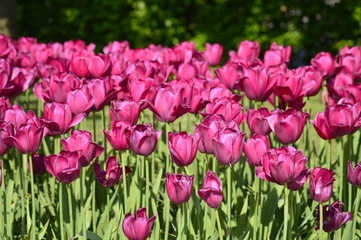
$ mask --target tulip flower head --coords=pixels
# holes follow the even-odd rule
[[[122,223],[122,228],[125,235],[129,240],[143,240],[147,239],[150,235],[153,224],[156,219],[157,215],[153,215],[149,220],[146,214],[146,208],[140,208],[142,209],[138,209],[135,217],[133,214],[129,213],[126,214],[124,219]]]
[[[355,168],[352,168],[352,163],[350,162],[348,162],[348,171],[347,178],[349,183],[355,186],[360,187],[361,187],[361,163],[356,163],[356,164]]]
[[[188,176],[186,176],[182,174],[175,174],[167,173],[166,176],[166,189],[168,196],[172,202],[176,204],[180,204],[188,201],[191,195],[192,191],[194,175]]]
[[[161,134],[161,131],[155,131],[152,125],[152,124],[145,125],[141,124],[138,124],[124,131],[129,141],[129,145],[132,150],[137,154],[144,156],[148,156],[155,150],[156,146],[156,145]]]
[[[221,181],[215,173],[209,170],[206,175],[204,179],[203,188],[198,190],[198,194],[202,200],[203,200],[212,208],[218,208],[222,201],[223,200],[222,185]]]
[[[352,213],[348,212],[343,213],[342,210],[343,202],[339,201],[336,201],[329,205],[327,205],[323,206],[323,230],[326,232],[332,232],[336,231],[344,224],[349,221],[353,219],[351,214]],[[320,217],[319,208],[319,204],[316,208],[317,224],[315,228],[317,230],[319,230],[320,224],[319,225]]]
[[[318,202],[328,202],[331,197],[333,187],[333,183],[335,180],[334,176],[333,178],[334,171],[323,168],[317,167],[316,168],[312,170],[312,172],[310,176],[310,192],[313,199]]]
[[[196,156],[198,148],[199,136],[197,133],[193,135],[191,135],[186,132],[177,133],[175,132],[169,132],[168,135],[168,146],[172,160],[177,166],[186,166],[191,164],[194,160]]]
[[[123,171],[122,167],[118,163],[116,157],[112,156],[109,156],[106,161],[106,169],[105,171],[100,168],[100,164],[97,160],[95,161],[93,166],[95,175],[99,182],[105,187],[111,187],[117,184],[119,181],[123,176]],[[126,175],[127,174],[131,172],[131,169],[127,166],[125,166]]]

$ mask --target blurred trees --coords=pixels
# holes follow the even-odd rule
[[[213,43],[218,42],[224,46],[226,51],[237,48],[240,41],[245,39],[258,41],[264,49],[268,48],[271,42],[275,41],[279,44],[292,46],[294,54],[294,64],[308,63],[310,58],[320,51],[335,51],[345,45],[361,45],[361,1],[349,0],[278,0],[274,1],[260,0],[144,0],[121,0],[117,1],[89,0],[40,0],[32,1],[18,0],[18,9],[17,36],[23,36],[27,35],[35,37],[42,41],[64,41],[72,39],[80,39],[97,44],[97,50],[101,50],[104,45],[114,40],[128,40],[133,48],[138,47],[145,47],[151,43],[172,46],[182,41],[195,41],[198,48],[202,48],[205,42]]]

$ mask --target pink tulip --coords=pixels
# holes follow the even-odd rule
[[[253,41],[243,40],[239,45],[238,49],[237,54],[239,57],[241,59],[249,63],[253,63],[259,56],[260,50],[260,46],[258,42],[257,41]]]
[[[326,232],[332,232],[336,231],[344,224],[349,221],[353,219],[351,213],[349,212],[342,213],[342,206],[344,205],[342,201],[337,201],[327,205],[323,206],[323,230]],[[317,225],[314,229],[319,230],[320,226],[320,217],[319,208],[319,204],[316,208],[317,221]]]
[[[318,113],[317,113],[314,120],[310,120],[311,124],[313,124],[314,127],[316,131],[321,138],[325,140],[332,139],[337,137],[332,131],[325,118],[325,114],[322,112]]]
[[[237,66],[232,64],[227,64],[219,68],[214,70],[220,82],[224,84],[227,88],[232,89],[233,89],[235,83],[240,80],[240,75],[237,71]]]
[[[118,92],[118,91],[115,87],[111,85],[111,83],[110,79],[93,79],[87,82],[87,86],[91,94],[94,96],[95,100],[92,110],[97,111],[99,111],[103,109],[105,105],[108,105],[116,96]]]
[[[213,172],[209,170],[208,171],[205,178],[204,179],[203,188],[198,190],[198,194],[202,200],[203,200],[212,208],[218,208],[221,203],[223,199],[222,186],[222,184],[217,175]]]
[[[335,60],[330,52],[320,52],[311,60],[311,64],[321,72],[324,77],[329,77],[334,73],[335,67]]]
[[[282,112],[277,109],[267,118],[270,126],[272,130],[282,144],[288,144],[296,142],[300,137],[302,133],[307,120],[309,118],[309,114],[295,110],[296,109],[289,109],[283,112]]]
[[[191,135],[186,132],[182,132],[178,133],[174,132],[169,132],[168,135],[168,146],[172,160],[176,165],[181,167],[190,165],[194,160],[196,156],[198,148],[199,136],[197,133],[193,135]]]
[[[53,175],[59,181],[68,184],[75,180],[79,176],[81,167],[80,162],[85,161],[80,158],[84,158],[81,151],[70,152],[63,150],[57,155],[52,155],[46,156],[44,161],[45,165],[47,171]]]
[[[154,112],[158,120],[164,122],[171,123],[175,121],[179,117],[186,113],[190,111],[190,106],[184,103],[184,90],[180,89],[179,91],[175,92],[171,86],[162,86],[157,89],[155,98],[153,102],[149,105],[150,110]]]
[[[34,92],[37,97],[45,102],[49,103],[52,102],[65,103],[67,99],[67,95],[71,88],[70,82],[66,79],[69,75],[66,73],[59,74],[51,74],[50,79],[46,78],[42,80],[42,81],[35,84],[34,88]]]
[[[111,103],[111,107],[109,108],[110,112],[109,111],[111,121],[120,121],[125,122],[131,125],[133,125],[137,123],[140,113],[142,107],[142,103],[138,103],[134,101],[130,100],[125,100],[123,101],[119,100],[115,100]]]
[[[283,47],[285,46],[277,45],[277,44],[273,42],[270,47],[270,50],[267,50],[264,55],[264,64],[266,68],[268,68],[281,65],[281,64],[288,63],[290,59],[291,51],[291,47],[289,46]]]
[[[271,114],[271,113],[267,108],[263,107],[256,109],[249,108],[247,112],[247,124],[249,128],[252,133],[267,135],[272,131],[270,127],[267,119]]]
[[[35,116],[35,113],[31,111],[26,112],[18,105],[13,105],[5,111],[3,120],[7,122],[11,122],[13,125],[15,131],[19,130],[22,125],[26,124],[26,121],[30,118]]]
[[[225,120],[228,121],[234,121],[238,123],[236,124],[240,124],[245,120],[245,116],[242,111],[243,109],[242,105],[238,103],[238,102],[227,97],[222,97],[224,98],[216,99],[211,103],[207,104],[206,109],[206,113],[202,115],[213,114],[218,114],[224,116]]]
[[[318,202],[326,202],[330,200],[332,192],[333,187],[333,183],[335,180],[334,176],[333,178],[334,171],[323,168],[317,167],[313,169],[310,177],[310,192],[313,199],[314,200]]]
[[[175,174],[167,173],[166,176],[166,189],[168,196],[172,202],[176,203],[174,204],[179,204],[187,202],[190,198],[192,191],[194,175],[188,176],[186,176],[182,174]]]
[[[138,209],[135,217],[133,214],[129,213],[126,214],[124,219],[122,223],[122,228],[125,235],[129,240],[144,240],[148,238],[150,236],[152,227],[153,224],[156,219],[157,215],[153,215],[149,220],[146,214],[146,208],[140,208],[142,209]]]
[[[263,155],[270,149],[270,143],[269,139],[266,135],[256,134],[252,134],[251,138],[250,138],[245,142],[244,143],[243,150],[245,154],[246,160],[251,166],[260,166]]]
[[[33,154],[31,159],[33,168],[33,171],[34,175],[42,175],[45,171],[46,170],[44,161],[45,157],[43,154],[39,155],[37,154]],[[30,172],[30,165],[28,162],[28,169]]]
[[[156,145],[161,134],[161,131],[155,131],[152,125],[153,124],[142,125],[144,124],[138,124],[134,126],[125,130],[126,135],[128,139],[130,148],[137,154],[144,156],[148,156],[155,150],[156,146]]]
[[[242,154],[243,148],[244,139],[246,134],[245,132],[239,132],[233,129],[229,128],[223,128],[215,133],[213,140],[214,156],[215,154],[216,158],[221,164],[228,165],[237,163],[240,159]]]
[[[118,163],[116,157],[112,156],[109,156],[106,161],[106,169],[105,171],[101,169],[97,159],[96,161],[95,161],[93,166],[95,175],[99,182],[105,187],[111,187],[117,184],[118,184],[119,180],[123,177],[122,167]],[[130,173],[131,169],[127,166],[125,168],[126,174]]]
[[[308,158],[298,151],[292,147],[289,146],[285,147],[273,149],[266,152],[263,156],[261,162],[262,165],[256,168],[255,172],[258,178],[264,179],[270,182],[273,182],[282,185],[287,184],[287,187],[292,190],[298,190],[306,182],[309,171],[307,170],[306,165]]]
[[[208,43],[206,43],[206,50],[203,55],[205,60],[207,61],[210,66],[216,66],[220,64],[220,62],[223,52],[223,47],[219,44],[217,43],[212,45]]]
[[[0,156],[2,156],[8,152],[13,145],[11,141],[10,143],[8,140],[5,140],[9,137],[14,135],[14,133],[13,126],[11,122],[0,121]]]
[[[0,97],[0,120],[3,120],[5,116],[5,111],[10,108],[10,102],[8,98],[4,97]]]
[[[44,105],[43,118],[43,122],[49,131],[49,135],[54,136],[67,133],[70,129],[70,128],[74,126],[80,122],[85,118],[85,114],[81,113],[73,117],[70,108],[68,104],[58,103],[52,102],[54,103],[48,103]]]
[[[86,84],[82,88],[76,89],[68,92],[67,95],[66,103],[69,105],[71,112],[75,115],[83,113],[88,114],[95,103],[95,97],[91,95],[91,94]]]
[[[129,143],[128,139],[125,134],[125,131],[130,125],[126,123],[117,121],[111,121],[111,127],[108,133],[104,128],[103,132],[105,135],[108,141],[114,150],[118,150],[120,151],[129,149]]]
[[[348,162],[348,166],[347,177],[349,183],[355,186],[360,187],[361,187],[361,163],[356,163],[355,168],[352,168],[352,163],[350,162]]]
[[[91,161],[103,153],[104,149],[103,147],[93,142],[92,141],[91,133],[87,131],[73,130],[70,137],[66,139],[61,139],[61,143],[64,150],[74,152],[72,151],[76,151],[81,150],[84,157],[85,158],[82,159],[86,161],[80,163],[81,167],[85,167],[89,165]]]

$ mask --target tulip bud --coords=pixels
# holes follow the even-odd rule
[[[168,135],[168,146],[171,156],[173,162],[178,166],[186,166],[191,164],[194,160],[196,156],[198,148],[199,136],[199,134],[190,135],[186,132],[176,133],[169,132]]]
[[[222,185],[221,181],[215,173],[211,171],[208,171],[205,178],[204,179],[203,188],[198,190],[198,194],[202,200],[203,200],[212,208],[218,208],[222,201],[223,200]]]
[[[172,202],[176,204],[180,204],[188,201],[191,195],[192,191],[194,175],[189,176],[189,177],[182,174],[175,174],[167,173],[166,176],[166,189],[168,196]]]
[[[310,192],[313,199],[318,202],[328,202],[331,197],[333,186],[333,182],[336,180],[333,177],[334,171],[323,168],[317,167],[312,171],[312,173],[310,177]]]
[[[33,171],[34,175],[41,175],[46,171],[44,162],[45,156],[43,154],[39,155],[37,154],[33,154],[31,159],[33,168]],[[28,162],[28,169],[30,172],[30,165]]]
[[[324,77],[329,77],[334,73],[335,67],[335,59],[333,58],[331,53],[327,52],[320,52],[311,60],[311,64],[321,72]]]
[[[333,232],[337,230],[344,224],[349,221],[353,219],[351,213],[349,212],[342,213],[342,206],[344,205],[342,201],[337,201],[330,204],[332,205],[327,205],[323,206],[323,230],[326,232]],[[317,225],[314,229],[319,230],[320,224],[320,217],[319,208],[320,204],[316,207]]]
[[[152,125],[152,124],[145,125],[141,124],[139,124],[125,130],[126,135],[129,142],[129,145],[132,150],[137,154],[145,156],[148,156],[155,150],[157,142],[161,134],[161,131],[155,131]]]
[[[247,140],[244,144],[243,149],[246,157],[246,161],[252,166],[260,166],[261,164],[262,157],[270,148],[270,143],[269,138],[265,135],[253,134],[250,139]]]
[[[267,135],[272,131],[270,127],[268,122],[267,117],[271,115],[270,111],[266,108],[264,107],[260,107],[262,108],[254,109],[250,108],[247,112],[247,124],[252,133]]]
[[[128,139],[125,134],[125,130],[129,127],[130,127],[127,123],[115,121],[111,121],[111,127],[108,133],[104,128],[103,132],[105,135],[108,141],[114,150],[118,150],[120,151],[129,149],[129,143]]]
[[[129,240],[144,240],[148,238],[151,233],[152,226],[157,216],[158,215],[153,215],[149,220],[146,214],[146,208],[140,208],[142,209],[138,209],[135,217],[133,214],[129,213],[126,214],[124,219],[122,223],[122,228],[125,235]]]
[[[219,44],[217,43],[212,45],[208,43],[206,43],[206,50],[204,53],[204,59],[208,62],[210,66],[215,66],[219,65],[222,55],[223,51],[223,47]]]
[[[352,163],[350,162],[348,162],[348,171],[347,178],[350,184],[355,185],[353,186],[361,187],[361,163],[356,163],[356,164],[355,168],[352,168]]]

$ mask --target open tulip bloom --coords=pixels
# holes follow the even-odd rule
[[[129,240],[144,240],[148,238],[151,233],[151,231],[153,224],[156,219],[157,215],[154,215],[150,218],[147,217],[146,212],[146,208],[140,208],[142,209],[138,209],[135,216],[133,214],[129,213],[126,214],[124,219],[122,223],[122,228],[125,235]]]

